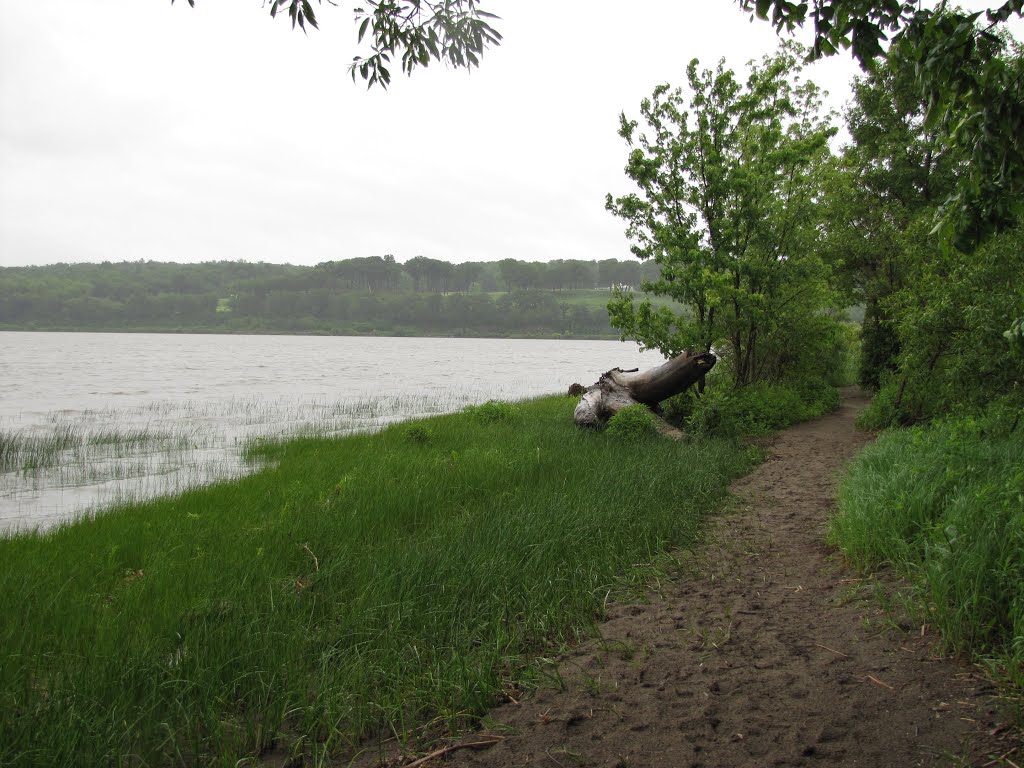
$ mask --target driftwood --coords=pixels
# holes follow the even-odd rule
[[[614,414],[626,407],[637,404],[643,404],[654,410],[660,402],[685,390],[702,379],[718,360],[713,353],[683,353],[654,368],[641,372],[616,368],[604,373],[597,382],[585,391],[575,409],[574,420],[577,426],[595,428],[601,426]],[[659,431],[668,436],[676,438],[681,437],[682,433],[658,417]]]

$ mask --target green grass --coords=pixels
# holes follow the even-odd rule
[[[600,615],[608,596],[640,582],[667,548],[686,545],[698,537],[703,512],[715,506],[730,479],[749,468],[754,456],[730,442],[616,441],[605,434],[576,430],[570,417],[576,400],[556,396],[524,404],[492,406],[338,439],[306,437],[280,443],[260,442],[249,453],[268,467],[248,477],[145,503],[126,506],[49,531],[0,541],[0,765],[249,765],[272,746],[310,762],[323,755],[344,756],[364,738],[406,731],[431,720],[463,725],[494,703],[498,692],[530,676],[535,658],[553,645],[574,642]]]
[[[679,424],[690,434],[708,436],[735,437],[765,436],[789,426],[836,410],[840,404],[839,391],[824,382],[806,382],[800,385],[759,383],[737,389],[720,379],[709,386],[704,396],[697,398],[693,390],[689,390],[668,400],[664,405],[666,415],[670,420]]]
[[[1020,429],[1007,430],[1014,420],[961,417],[924,427],[888,431],[862,452],[851,467],[840,489],[838,512],[830,525],[830,538],[854,564],[866,571],[888,566],[910,580],[922,620],[940,629],[946,647],[986,660],[1014,697],[1024,693],[1024,435]]]
[[[61,425],[46,435],[36,435],[21,430],[7,431],[0,431],[0,473],[19,472],[29,472],[53,466],[58,463],[62,453],[79,447],[84,442],[80,430],[70,425]]]
[[[144,450],[179,451],[186,450],[197,441],[188,436],[154,431],[145,427],[134,427],[125,429],[103,428],[96,430],[75,423],[59,422],[48,432],[43,434],[22,430],[0,431],[0,473],[20,473],[24,476],[36,474],[44,470],[76,462],[86,462],[91,459],[130,456]],[[0,482],[0,489],[6,485]]]

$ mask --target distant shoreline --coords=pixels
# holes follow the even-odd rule
[[[5,325],[0,325],[0,332],[49,333],[140,333],[184,335],[189,334],[214,335],[263,335],[339,337],[398,338],[477,338],[555,340],[620,340],[617,333],[600,334],[544,333],[531,334],[465,333],[398,332],[393,331],[365,332],[346,330],[337,332],[313,330],[306,331],[282,329],[234,329],[140,327],[136,328],[97,328],[63,327],[29,328]]]

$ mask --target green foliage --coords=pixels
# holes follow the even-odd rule
[[[908,264],[912,274],[907,287],[893,296],[891,300],[901,351],[898,358],[898,373],[887,380],[869,417],[875,427],[926,420],[963,407],[979,408],[996,397],[1007,395],[1024,401],[1024,357],[1013,354],[1004,333],[1024,305],[1024,285],[1019,276],[1024,273],[1024,228],[1019,227],[990,239],[970,256],[952,250],[940,251],[928,258]]]
[[[858,383],[858,376],[862,353],[863,344],[862,337],[862,325],[857,323],[845,322],[839,324],[832,355],[835,365],[828,370],[826,377],[829,384],[836,387],[850,386]]]
[[[857,567],[867,570],[888,566],[910,579],[921,602],[922,620],[938,626],[948,647],[996,657],[1018,692],[1024,690],[1024,600],[1020,589],[1024,582],[1024,433],[1019,428],[1021,411],[1005,402],[995,403],[979,416],[942,420],[929,426],[886,432],[856,459],[840,488],[838,513],[830,524],[830,538]]]
[[[798,50],[786,44],[778,54],[754,66],[745,85],[721,61],[715,70],[699,70],[696,59],[688,66],[689,101],[680,90],[661,85],[640,106],[645,129],[622,114],[620,134],[631,148],[626,171],[641,191],[605,201],[607,209],[626,221],[632,252],[642,260],[652,260],[660,267],[658,278],[642,284],[646,293],[674,298],[683,308],[682,312],[644,300],[636,304],[632,292],[619,291],[608,307],[611,324],[646,347],[659,349],[668,356],[690,349],[709,351],[713,347],[731,356],[734,381],[740,385],[763,379],[778,378],[799,346],[814,338],[815,317],[831,300],[826,271],[816,251],[822,171],[829,158],[827,141],[834,131],[820,115],[820,94],[812,83],[794,84]]]
[[[859,381],[868,388],[881,390],[874,405],[860,420],[871,428],[932,418],[962,405],[978,406],[1019,386],[1023,369],[1007,347],[1005,333],[1024,304],[1018,275],[1024,270],[1020,229],[1011,226],[964,252],[933,237],[933,218],[944,200],[957,191],[970,155],[926,119],[909,59],[891,56],[888,66],[876,66],[855,87],[856,100],[846,115],[854,143],[845,150],[843,170],[832,181],[829,200],[833,209],[826,252],[850,299],[866,305]]]
[[[505,281],[499,266],[485,262],[450,263],[418,256],[401,265],[386,255],[325,262],[312,267],[234,262],[183,264],[148,262],[85,264],[0,268],[0,329],[67,330],[138,330],[403,335],[613,337],[606,308],[611,282],[602,286],[601,279],[641,274],[635,262],[565,260],[537,263],[510,260],[514,268],[531,275],[527,284],[514,283],[512,293],[497,293]]]
[[[520,408],[513,403],[491,400],[482,404],[466,407],[463,411],[476,421],[485,424],[491,424],[499,422],[512,422],[518,420],[521,416]]]
[[[1018,55],[1006,56],[1003,39],[993,28],[1024,12],[1023,0],[1010,0],[985,13],[986,24],[978,24],[983,12],[967,13],[941,4],[936,10],[897,0],[824,0],[813,5],[815,36],[812,57],[832,55],[848,47],[865,68],[871,68],[873,59],[883,56],[882,41],[892,38],[887,61],[914,72],[913,87],[917,102],[924,106],[926,127],[938,129],[947,143],[958,148],[970,158],[955,192],[948,198],[942,225],[947,235],[959,237],[962,246],[974,245],[1020,216],[1024,166],[1024,60]],[[782,29],[802,25],[808,17],[809,5],[781,0],[740,0],[740,5]]]
[[[408,426],[405,430],[406,437],[410,442],[424,444],[431,442],[432,436],[431,430],[424,424],[419,423]]]
[[[435,61],[454,67],[479,67],[480,58],[488,47],[499,44],[502,36],[492,25],[497,16],[482,9],[475,0],[391,0],[387,2],[370,1],[367,8],[356,6],[354,13],[359,44],[367,37],[372,52],[369,56],[356,55],[349,67],[353,81],[359,76],[370,86],[377,84],[386,89],[391,81],[391,60],[400,58],[401,71],[408,74]],[[307,24],[317,30],[319,26],[310,0],[268,0],[271,18],[281,13],[291,19],[292,27],[298,26],[305,33]],[[195,0],[186,0],[190,6],[195,7]],[[325,0],[335,6],[334,0]]]
[[[639,404],[626,407],[615,414],[608,420],[605,433],[616,440],[625,441],[635,441],[653,438],[658,436],[658,432],[653,414],[647,406]]]
[[[121,507],[49,532],[0,540],[0,764],[24,766],[165,765],[238,765],[258,763],[272,747],[304,764],[347,762],[352,754],[378,738],[405,735],[427,722],[458,729],[489,710],[499,692],[530,680],[538,657],[579,639],[601,612],[608,596],[640,588],[665,550],[690,544],[699,535],[702,517],[724,497],[729,480],[750,468],[751,455],[731,443],[654,440],[624,445],[574,427],[571,400],[557,396],[517,406],[519,419],[484,423],[463,413],[422,421],[432,436],[429,444],[410,443],[408,424],[339,439],[306,438],[254,447],[268,468],[245,478],[142,504]]]
[[[1021,197],[1024,192],[1024,58],[1019,49],[1008,53],[1006,41],[991,30],[996,21],[984,28],[977,23],[982,14],[941,10],[918,10],[891,54],[914,63],[921,102],[927,106],[925,125],[938,129],[948,143],[967,159],[955,191],[945,200],[939,226],[946,240],[953,240],[967,251],[1015,221],[1024,213]],[[1012,13],[1021,16],[1022,0],[1012,0],[1003,6],[1003,21]]]
[[[892,319],[886,316],[879,306],[878,301],[871,301],[867,306],[862,327],[862,350],[857,373],[857,382],[866,389],[873,391],[880,390],[883,377],[896,371],[899,352],[899,339]]]
[[[687,422],[696,407],[700,397],[695,387],[691,387],[661,403],[663,416],[669,423],[682,426]]]
[[[860,429],[873,431],[900,424],[899,411],[896,405],[896,399],[898,388],[892,373],[887,373],[882,377],[879,389],[874,395],[868,406],[856,417],[856,426]]]
[[[724,386],[708,387],[706,394],[695,402],[686,425],[691,434],[731,437],[764,435],[836,409],[839,404],[839,395],[836,389],[823,383],[817,384],[790,385],[760,383],[740,388]]]
[[[937,243],[929,234],[937,206],[955,187],[954,170],[962,156],[944,147],[938,133],[923,126],[922,106],[913,84],[914,73],[910,64],[899,59],[889,66],[873,65],[866,76],[854,82],[854,101],[845,115],[853,142],[844,149],[841,168],[829,179],[827,204],[831,211],[824,251],[847,301],[865,304],[860,384],[876,391],[885,372],[896,370],[899,342],[890,298],[907,285],[911,262],[927,258]]]

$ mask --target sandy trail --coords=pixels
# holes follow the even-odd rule
[[[840,411],[782,432],[772,443],[769,460],[732,487],[740,500],[737,510],[713,519],[708,543],[688,557],[677,579],[662,585],[646,604],[615,606],[599,629],[602,639],[577,648],[559,659],[564,689],[542,688],[493,711],[485,731],[505,737],[491,748],[456,750],[429,764],[455,766],[637,767],[888,766],[982,765],[1007,751],[1011,760],[1021,761],[1007,730],[1000,727],[990,689],[970,664],[936,657],[932,633],[885,618],[873,601],[856,597],[857,579],[824,544],[825,524],[841,468],[869,438],[853,429],[854,415],[865,403],[855,390],[847,390]]]

